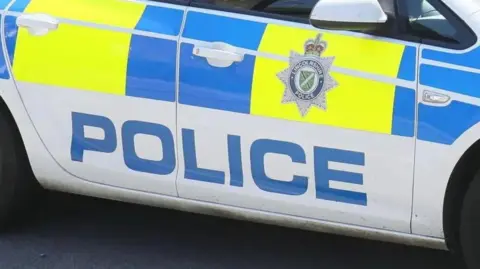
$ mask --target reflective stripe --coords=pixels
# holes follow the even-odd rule
[[[392,125],[392,114],[394,102],[395,85],[391,84],[387,84],[357,77],[349,76],[337,73],[331,73],[340,85],[327,94],[327,110],[325,111],[317,108],[313,109],[303,118],[295,104],[282,104],[281,102],[284,92],[284,86],[275,75],[287,67],[287,63],[272,60],[264,58],[257,58],[255,66],[255,71],[252,94],[252,100],[251,113],[254,115],[265,116],[289,120],[334,126],[352,129],[390,134]]]
[[[60,18],[61,23],[58,29],[43,36],[32,36],[24,29],[19,30],[15,23],[16,18],[12,16],[6,17],[7,45],[15,79],[19,81],[59,86],[66,88],[168,101],[175,101],[176,41],[147,37],[133,34],[134,30],[139,30],[173,36],[178,35],[183,19],[183,9],[155,6],[149,6],[136,2],[112,0],[97,1],[93,0],[74,0],[70,1],[36,0],[29,1],[19,0],[13,6],[15,11],[20,11],[26,6],[25,12],[38,13],[47,13]],[[91,23],[111,27],[120,27],[128,31],[118,31],[96,27]]]
[[[180,55],[180,83],[179,102],[183,104],[234,112],[250,114],[250,107],[252,79],[254,69],[255,57],[250,55],[245,55],[244,60],[227,68],[213,68],[207,63],[206,59],[192,55],[193,45],[189,44],[182,44]]]
[[[131,34],[102,30],[74,25],[63,24],[55,31],[40,37],[30,35],[26,29],[20,29],[18,34],[13,67],[13,73],[17,81],[36,83],[59,86],[68,88],[94,91],[113,94],[124,95],[125,89],[128,57]]]
[[[174,102],[176,98],[175,89],[175,70],[177,42],[169,40],[160,39],[142,36],[134,35],[131,40],[130,47],[130,52],[128,58],[128,63],[126,91],[126,95],[130,96],[160,100]]]
[[[385,83],[366,78],[334,72],[331,73],[341,86],[327,94],[327,111],[312,109],[306,117],[301,116],[295,104],[281,104],[285,85],[277,78],[278,73],[288,67],[289,62],[280,60],[289,56],[292,49],[303,54],[305,41],[316,36],[318,31],[288,26],[248,21],[240,18],[232,18],[198,12],[189,12],[183,37],[192,40],[225,42],[238,47],[255,51],[257,56],[247,55],[243,62],[234,64],[227,68],[212,68],[204,59],[192,55],[193,45],[183,43],[180,59],[180,83],[179,102],[183,104],[267,117],[347,128],[380,133],[413,136],[414,125],[415,91],[398,87],[393,81],[398,78],[415,82],[416,60],[416,49],[401,44],[330,33],[325,33],[322,38],[329,42],[324,56],[336,56],[333,66],[392,78],[392,83]],[[279,59],[273,59],[268,55],[277,55]],[[404,105],[399,100],[412,102]]]
[[[402,56],[402,58],[398,72],[397,78],[407,80],[411,81],[415,81],[416,79],[417,55],[417,49],[414,47],[410,46],[406,46]]]
[[[24,12],[27,13],[46,13],[55,17],[86,22],[95,23],[132,29],[134,29],[147,5],[136,2],[113,0],[56,0],[31,0]]]
[[[430,106],[420,103],[419,106],[418,134],[417,135],[418,139],[431,142],[445,144],[449,145],[454,143],[463,133],[480,121],[480,107],[478,106],[457,101],[452,101],[447,107],[440,107]]]
[[[155,6],[147,6],[141,18],[136,25],[135,29],[140,30],[151,32],[175,36],[179,35],[184,13],[182,10]],[[162,22],[172,22],[168,24]]]
[[[477,86],[480,82],[480,63],[477,61],[480,56],[480,48],[475,48],[473,50],[461,53],[452,53],[427,49],[422,50],[422,59],[430,60],[420,65],[420,85],[443,90],[448,96],[449,92],[469,96],[475,98],[480,98],[480,93]],[[449,145],[453,144],[459,137],[469,129],[480,122],[480,106],[478,106],[478,101],[471,104],[457,100],[452,100],[447,106],[431,106],[420,103],[418,107],[418,125],[417,138],[420,140]]]
[[[373,74],[382,75],[396,79],[402,59],[405,45],[398,43],[393,43],[385,41],[331,33],[323,33],[322,39],[328,42],[328,47],[322,56],[335,56],[334,66],[360,71]],[[293,50],[303,54],[305,40],[315,37],[318,31],[268,23],[258,51],[271,53],[287,57],[290,55],[290,51]]]
[[[420,67],[420,84],[431,87],[449,91],[474,97],[480,98],[480,92],[478,86],[480,83],[480,74],[437,66],[429,65],[425,64],[421,64]]]
[[[266,24],[264,23],[216,15],[190,11],[187,15],[186,25],[182,37],[187,38],[210,42],[224,42],[237,47],[252,50],[256,50],[260,44],[265,28]]]
[[[478,69],[480,69],[480,63],[478,60],[480,57],[480,47],[477,47],[472,50],[467,52],[459,53],[453,53],[428,49],[423,49],[421,54],[422,58],[435,61],[467,67]]]
[[[295,104],[281,104],[285,86],[278,78],[276,74],[288,67],[288,63],[261,57],[257,57],[255,64],[255,70],[252,89],[251,114],[296,121],[312,123],[387,134],[392,134],[393,116],[396,85],[332,72],[333,77],[337,80],[339,86],[327,94],[327,110],[313,109],[303,118]],[[404,77],[412,78],[411,73],[415,74],[415,50],[404,53],[405,45],[329,33],[325,33],[322,37],[329,44],[323,56],[335,56],[334,66],[345,68],[396,78],[399,73],[401,62],[405,63],[403,69]],[[303,54],[305,40],[316,37],[317,31],[296,28],[278,25],[268,24],[258,51],[289,57],[291,49]],[[407,134],[411,136],[410,131],[396,131],[396,134]],[[411,121],[408,130],[413,129],[413,121]],[[413,106],[415,99],[411,100]]]
[[[395,90],[394,110],[392,120],[392,127],[391,134],[408,137],[414,137],[415,118],[416,92],[412,89],[405,88],[397,86]]]

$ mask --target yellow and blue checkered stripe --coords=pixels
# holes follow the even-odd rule
[[[18,29],[15,24],[15,16],[7,16],[5,20],[8,56],[13,66],[13,72],[17,81],[28,82],[103,93],[175,102],[175,86],[177,43],[176,38],[180,33],[184,10],[157,6],[149,6],[142,2],[115,0],[17,0],[9,11],[31,13],[40,12],[92,26],[62,23],[59,29],[41,37],[30,36],[25,29]],[[411,137],[414,135],[415,91],[390,83],[332,72],[340,86],[327,95],[328,101],[328,111],[313,110],[304,118],[300,116],[295,106],[280,104],[284,88],[276,74],[287,67],[289,62],[264,55],[288,57],[291,50],[302,53],[304,41],[317,35],[317,31],[275,24],[191,11],[188,15],[182,37],[192,40],[207,41],[221,41],[252,51],[258,55],[246,55],[244,61],[227,68],[216,68],[209,66],[205,59],[192,56],[193,45],[188,43],[181,44],[179,102],[188,105],[286,120],[328,125],[358,130]],[[337,34],[325,33],[322,38],[330,43],[325,55],[336,57],[334,66],[364,73],[413,82],[415,78],[416,48],[406,45]],[[172,37],[168,39],[134,34],[136,30]],[[98,26],[115,27],[123,31],[112,31]]]
[[[175,101],[175,93],[177,37],[180,32],[184,10],[150,5],[140,2],[116,0],[18,0],[10,7],[9,12],[46,13],[61,19],[72,20],[80,24],[61,23],[58,29],[44,36],[32,36],[24,29],[17,29],[15,16],[7,16],[5,20],[7,49],[16,81],[35,83],[96,92],[145,98],[167,101]],[[168,39],[134,34],[135,30],[172,37]],[[122,30],[113,31],[99,26],[115,27]]]
[[[18,29],[15,23],[16,15],[5,16],[7,56],[13,66],[13,73],[17,81],[36,83],[96,92],[175,102],[175,89],[177,42],[185,9],[168,6],[151,6],[141,2],[118,0],[16,0],[8,12],[45,13],[75,22],[119,28],[123,31],[111,31],[101,27],[62,23],[57,31],[41,37],[30,36],[25,29]],[[208,65],[204,59],[192,56],[193,45],[188,43],[181,44],[179,103],[183,104],[252,115],[317,124],[322,124],[365,131],[412,137],[414,133],[415,111],[415,90],[401,87],[394,82],[387,83],[365,77],[351,76],[341,72],[331,72],[341,85],[327,94],[327,112],[314,109],[303,119],[293,104],[280,104],[284,86],[275,75],[288,66],[288,61],[279,59],[288,57],[291,49],[302,54],[304,41],[315,36],[317,31],[253,20],[192,11],[188,15],[182,37],[190,40],[209,41],[222,41],[252,51],[243,61],[228,68],[215,68]],[[416,48],[408,45],[325,32],[323,37],[329,44],[325,54],[336,57],[334,67],[410,82],[415,82]],[[451,144],[465,131],[480,121],[480,106],[454,100],[449,105],[442,107],[418,104],[418,139],[443,144]],[[480,81],[480,74],[453,67],[424,63],[419,66],[420,84],[474,98],[480,98],[480,92],[476,87]],[[450,53],[426,49],[420,56],[424,59],[480,70],[480,65],[477,59],[480,52],[478,48],[464,53]],[[10,79],[2,51],[0,51],[0,79]],[[0,0],[0,9],[5,9],[11,0]],[[136,31],[161,35],[156,36],[133,33]]]
[[[332,72],[333,77],[338,81],[340,86],[327,94],[327,104],[328,108],[326,112],[316,109],[312,110],[305,118],[301,117],[294,104],[281,104],[284,86],[276,74],[288,67],[288,61],[276,59],[265,55],[288,57],[291,50],[302,53],[305,40],[316,37],[317,31],[269,23],[258,22],[241,18],[235,18],[197,12],[189,12],[182,37],[188,40],[197,40],[210,42],[219,41],[252,51],[254,55],[246,55],[243,61],[228,68],[211,68],[203,58],[192,57],[193,44],[181,44],[179,103],[183,104],[266,117],[334,126],[365,131],[411,137],[414,135],[415,91],[398,86],[393,83],[385,83],[366,78],[346,75],[338,72]],[[335,56],[334,66],[347,69],[411,82],[415,81],[416,61],[416,47],[401,44],[330,33],[324,33],[322,38],[329,43],[324,56]]]

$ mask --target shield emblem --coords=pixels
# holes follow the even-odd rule
[[[316,74],[312,71],[302,70],[301,72],[300,70],[300,75],[299,82],[301,90],[305,92],[309,92],[312,88],[315,83]]]

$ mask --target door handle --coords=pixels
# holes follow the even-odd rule
[[[28,29],[29,33],[33,35],[44,35],[53,30],[55,30],[58,28],[59,22],[57,19],[49,15],[43,14],[23,14],[18,17],[16,22],[17,26]]]
[[[243,55],[237,53],[226,51],[219,49],[210,48],[206,47],[195,47],[194,50],[194,55],[201,57],[219,60],[222,60],[236,62],[241,62],[243,59]]]
[[[216,67],[227,67],[236,62],[242,62],[244,58],[244,54],[237,51],[235,47],[224,43],[216,42],[209,45],[202,46],[204,45],[198,45],[194,46],[193,51],[193,55],[200,57],[206,58],[209,64]]]

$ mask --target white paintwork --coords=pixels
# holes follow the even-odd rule
[[[387,21],[387,15],[385,14],[377,0],[319,0],[313,9],[310,16],[310,20],[318,21],[331,22],[366,23],[383,23]]]
[[[413,139],[365,133],[270,119],[266,119],[179,105],[180,116],[177,123],[174,117],[158,118],[165,111],[175,113],[175,104],[171,104],[114,96],[105,97],[94,93],[19,83],[16,88],[13,80],[0,80],[0,95],[7,104],[20,130],[32,168],[39,182],[47,188],[80,194],[204,213],[266,222],[294,227],[438,248],[444,247],[442,220],[443,198],[450,175],[459,158],[479,137],[480,125],[476,125],[461,136],[454,144],[449,146],[420,141],[416,142],[414,191],[412,195],[413,151]],[[199,166],[229,172],[226,156],[226,133],[241,135],[243,150],[248,153],[250,143],[257,138],[269,138],[296,142],[306,150],[307,164],[295,165],[280,158],[272,158],[267,161],[267,171],[278,165],[282,170],[271,170],[272,175],[298,173],[312,177],[312,150],[313,145],[364,151],[368,153],[367,162],[376,164],[373,168],[364,168],[365,182],[363,186],[357,186],[358,190],[369,192],[370,202],[368,208],[316,200],[312,193],[314,186],[310,179],[308,193],[299,197],[279,196],[259,191],[252,183],[247,155],[242,153],[245,185],[242,189],[235,189],[227,185],[217,185],[188,181],[182,178],[184,170],[181,136],[179,131],[175,142],[179,148],[177,158],[179,179],[168,177],[161,180],[156,176],[132,172],[126,169],[121,158],[121,147],[108,157],[88,151],[90,163],[76,164],[71,162],[66,154],[70,138],[66,133],[71,129],[69,118],[71,110],[109,116],[117,125],[128,119],[141,119],[168,125],[171,130],[187,128],[195,129]],[[478,1],[468,0],[445,0],[449,7],[460,15],[476,32],[480,34],[480,17]],[[151,146],[153,142],[149,140],[145,144],[139,141],[140,151],[149,156],[155,156],[156,150]],[[457,94],[450,95],[451,99],[480,104],[477,99]],[[356,189],[351,184],[339,184],[334,187],[348,189]],[[420,101],[426,87],[421,86],[417,94]],[[332,163],[333,167],[354,171],[357,167],[339,167]],[[191,199],[176,198],[176,184],[181,195]],[[146,110],[131,109],[125,112],[124,107],[141,107]],[[293,132],[280,131],[288,125]],[[413,195],[413,214],[410,207]],[[38,123],[36,130],[31,121]],[[434,48],[438,50],[456,52],[451,50]],[[412,212],[411,231],[409,225]],[[249,129],[259,130],[252,133]],[[62,168],[72,171],[73,175]]]
[[[198,167],[226,172],[226,185],[207,183],[183,178],[185,167],[182,161],[179,168],[178,191],[180,197],[289,215],[403,232],[408,233],[410,229],[410,216],[413,163],[413,139],[334,128],[325,126],[246,116],[240,114],[179,105],[179,127],[177,141],[181,141],[181,128],[195,129],[195,135]],[[336,148],[366,153],[365,166],[330,163],[330,168],[344,171],[364,173],[364,185],[357,185],[330,181],[330,187],[368,193],[368,206],[360,206],[315,199],[315,182],[313,160],[313,146]],[[262,138],[266,138],[296,143],[304,149],[307,157],[306,164],[292,163],[287,156],[271,155],[266,157],[265,172],[273,178],[289,178],[294,174],[301,176],[308,176],[308,191],[304,195],[294,196],[266,192],[258,188],[253,181],[249,153],[252,142]],[[243,171],[244,175],[244,186],[240,188],[230,186],[229,169],[227,151],[227,134],[237,135],[241,137]],[[183,159],[183,144],[179,143],[179,159]],[[385,148],[393,149],[396,155],[391,155]]]
[[[167,175],[156,175],[148,173],[139,173],[131,170],[124,164],[121,131],[121,125],[128,120],[139,120],[162,124],[175,131],[175,103],[112,95],[98,94],[93,92],[83,91],[17,82],[17,86],[20,91],[23,101],[38,132],[50,152],[61,166],[75,176],[82,179],[107,185],[122,187],[129,189],[175,196],[177,195],[175,183],[177,175],[175,171]],[[116,128],[117,142],[116,150],[111,154],[89,151],[85,151],[84,162],[75,162],[71,160],[70,151],[72,132],[72,112],[78,112],[106,116],[114,122]],[[153,160],[162,160],[162,145],[158,139],[136,135],[135,140],[136,153],[143,158]],[[102,130],[85,130],[86,137],[102,139],[104,135]]]

